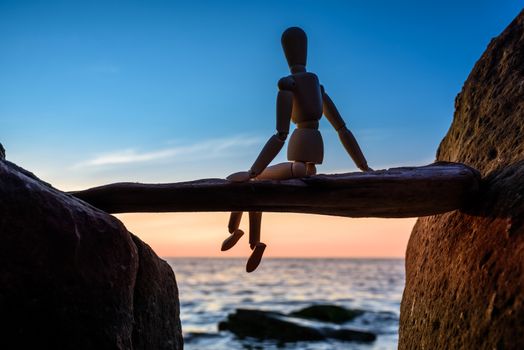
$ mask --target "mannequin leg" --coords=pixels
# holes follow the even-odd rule
[[[253,251],[248,260],[246,267],[246,272],[252,272],[257,268],[261,261],[266,245],[260,241],[260,236],[261,222],[262,212],[249,212],[249,219],[250,223],[249,240],[250,246]]]
[[[262,212],[249,212],[249,241],[250,247],[252,250],[255,248],[256,244],[260,242],[261,222],[261,220]]]
[[[239,229],[240,221],[241,223],[242,212],[232,212],[230,216],[228,227],[229,233],[230,231],[230,236],[224,240],[221,247],[221,251],[225,251],[231,249],[238,241],[244,233],[243,231]]]
[[[267,167],[264,171],[255,178],[257,180],[282,180],[295,178],[299,178],[315,174],[316,170],[314,164],[310,163],[296,162],[286,162]],[[262,212],[249,212],[249,241],[252,252],[246,265],[246,272],[252,272],[257,268],[261,261],[266,245],[260,241],[261,223]],[[244,233],[239,227],[241,219],[242,212],[232,212],[230,218],[228,228],[231,235],[223,242],[221,250],[224,251],[233,247]]]
[[[228,228],[230,234],[234,233],[234,231],[238,229],[240,224],[242,215],[244,213],[240,212],[232,212],[230,216],[230,221],[229,219]]]
[[[250,246],[253,251],[248,260],[246,267],[246,272],[252,272],[257,268],[261,261],[266,245],[262,242],[260,242],[261,222],[262,212],[249,212],[250,230],[249,234],[250,238]],[[294,178],[299,178],[307,176],[307,167],[305,163],[301,162],[286,162],[267,167],[261,174],[256,177],[257,180],[282,180]]]
[[[314,163],[306,163],[306,174],[307,176],[311,176],[316,175],[317,172],[316,167]]]
[[[305,163],[301,162],[284,162],[286,163],[281,163],[267,167],[263,172],[256,177],[256,179],[265,180],[282,180],[296,178],[305,177],[307,174],[307,168]]]

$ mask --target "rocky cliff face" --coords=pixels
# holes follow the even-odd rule
[[[454,120],[437,153],[437,160],[461,162],[480,170],[483,177],[480,194],[468,209],[419,219],[414,227],[406,253],[406,284],[401,307],[399,349],[521,349],[524,343],[524,91],[524,10],[500,36],[493,40],[473,69],[456,101]]]
[[[179,314],[178,293],[174,274],[167,263],[158,258],[147,245],[129,233],[119,220],[73,197],[53,188],[30,173],[5,160],[0,161],[0,349],[183,349]]]

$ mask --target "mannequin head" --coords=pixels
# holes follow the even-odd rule
[[[290,27],[283,32],[281,40],[282,46],[289,66],[292,73],[304,72],[305,70],[307,55],[307,37],[305,32],[301,28],[297,27]]]

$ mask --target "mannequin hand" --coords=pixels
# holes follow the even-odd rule
[[[233,182],[245,182],[249,181],[252,177],[250,174],[250,172],[243,171],[241,172],[234,173],[230,175],[226,178],[226,179]]]

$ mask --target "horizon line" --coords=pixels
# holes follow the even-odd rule
[[[304,257],[282,256],[271,256],[267,257],[264,257],[264,260],[275,260],[279,259],[283,260],[287,259],[316,260],[342,260],[346,259],[371,260],[405,260],[405,257],[392,256],[390,257],[386,256],[378,257],[345,257],[341,256],[335,257]],[[160,258],[165,259],[247,259],[247,257],[241,256],[160,256]]]

